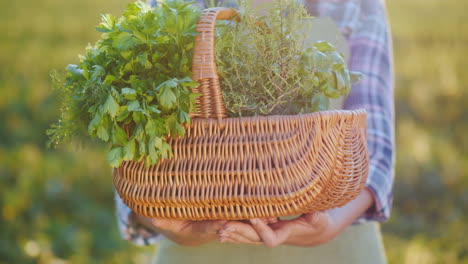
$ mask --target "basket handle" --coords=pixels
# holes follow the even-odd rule
[[[194,92],[201,93],[196,102],[199,107],[199,112],[195,113],[190,113],[190,117],[216,118],[219,120],[227,116],[221,91],[214,58],[214,46],[215,24],[215,20],[230,20],[237,16],[237,12],[231,8],[217,7],[202,10],[201,16],[197,24],[196,29],[199,34],[195,38],[192,67],[192,79],[201,83],[198,87],[193,89]]]

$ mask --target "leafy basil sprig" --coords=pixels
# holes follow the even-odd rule
[[[165,0],[158,7],[152,8],[141,2],[129,4],[122,17],[117,20],[111,15],[102,15],[102,21],[95,30],[103,33],[101,39],[87,49],[86,55],[82,56],[78,65],[68,65],[65,79],[58,88],[63,100],[60,119],[47,132],[50,137],[50,144],[55,145],[86,133],[103,141],[112,143],[106,159],[112,167],[117,167],[125,160],[144,161],[146,166],[154,164],[161,158],[169,157],[172,153],[170,145],[166,141],[168,136],[184,136],[185,131],[183,125],[191,122],[188,112],[196,111],[195,100],[199,94],[193,93],[191,89],[198,86],[190,77],[196,23],[200,15],[200,10],[194,3],[181,0]]]

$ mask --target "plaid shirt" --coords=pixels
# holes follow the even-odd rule
[[[351,51],[349,63],[350,70],[358,71],[364,74],[363,80],[352,87],[351,91],[345,102],[345,109],[354,109],[363,108],[367,110],[368,146],[370,160],[367,186],[374,194],[375,204],[366,213],[356,220],[356,224],[368,221],[378,221],[383,222],[389,218],[392,201],[392,192],[394,176],[394,112],[393,89],[392,50],[388,23],[383,0],[302,0],[311,15],[318,16],[329,16],[335,21],[347,40]],[[131,211],[116,194],[116,204],[119,229],[124,239],[130,240],[138,245],[144,245],[151,244],[159,240],[162,236],[130,221],[128,216]],[[150,4],[154,6],[157,1],[149,0]],[[204,6],[203,0],[196,1]]]

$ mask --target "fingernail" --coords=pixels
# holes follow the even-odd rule
[[[232,227],[227,227],[227,228],[223,230],[227,231],[232,232],[236,231],[236,228]]]
[[[256,219],[250,219],[250,222],[253,224],[257,224],[258,222],[258,220]]]

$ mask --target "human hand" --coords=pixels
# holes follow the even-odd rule
[[[199,245],[216,240],[217,236],[217,232],[222,229],[227,220],[217,220],[201,221],[183,220],[161,219],[157,219],[152,219],[152,224],[164,235],[175,242],[181,245],[188,246],[195,246]]]
[[[292,220],[282,220],[275,223],[269,223],[255,219],[251,219],[250,224],[234,221],[230,221],[225,224],[223,229],[218,232],[218,239],[223,242],[254,244],[263,244],[268,247],[273,247],[284,244],[309,247],[319,245],[327,242],[331,240],[340,233],[374,204],[374,198],[372,193],[369,188],[365,187],[358,197],[342,207],[323,212],[320,211],[304,214],[300,217]]]
[[[149,227],[180,245],[189,246],[195,246],[216,240],[218,229],[219,231],[228,220],[199,221],[166,219],[158,218],[149,218],[137,215],[135,216],[140,219],[138,221]]]
[[[283,244],[291,244],[301,246],[315,246],[326,242],[332,239],[337,231],[330,216],[327,212],[315,212],[304,214],[300,217],[292,220],[281,220],[274,223],[269,223],[261,219],[251,219],[249,224],[235,221],[231,221],[225,224],[223,229],[219,230],[219,240],[223,242],[253,244],[263,244],[268,247],[274,247]]]

